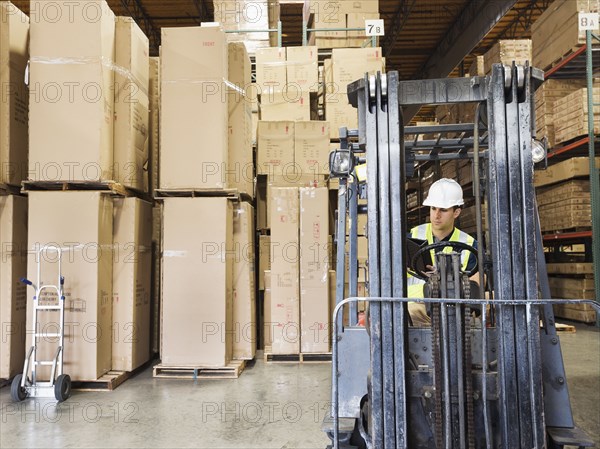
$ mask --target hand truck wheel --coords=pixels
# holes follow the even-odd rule
[[[21,382],[23,377],[22,373],[15,376],[12,382],[11,387],[11,396],[14,402],[21,402],[27,397],[27,393],[26,389],[21,386]]]
[[[66,374],[63,374],[57,377],[54,387],[55,398],[59,402],[63,402],[69,398],[71,394],[71,380],[70,376]]]

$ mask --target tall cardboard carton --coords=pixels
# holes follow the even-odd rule
[[[348,31],[347,46],[350,47],[356,47],[360,48],[364,46],[365,42],[369,42],[370,44],[371,37],[366,36],[365,25],[365,21],[379,19],[380,17],[377,12],[355,12],[347,14],[347,28],[362,28],[362,31]]]
[[[233,312],[232,308],[233,232],[232,226],[233,212],[231,202],[225,198],[168,198],[164,200],[162,313],[161,348],[162,365],[179,366],[224,367],[232,358],[232,328]]]
[[[29,179],[36,181],[100,181],[113,179],[113,147],[115,24],[115,17],[105,1],[84,0],[79,2],[59,1],[51,3],[59,10],[54,21],[46,14],[40,14],[31,23],[30,67],[29,152]],[[31,0],[31,10],[43,11],[48,3],[44,0]],[[98,20],[88,20],[90,13]]]
[[[155,190],[159,188],[159,159],[160,137],[160,59],[157,57],[150,57],[149,88],[149,101],[150,105],[149,128],[149,152],[150,162],[148,166],[150,191],[151,193]]]
[[[28,166],[28,110],[29,106],[28,91],[25,81],[25,74],[29,53],[28,49],[29,41],[29,18],[19,10],[12,3],[3,1],[0,5],[0,147],[0,184],[20,185],[22,180],[26,178]]]
[[[257,173],[272,176],[285,176],[291,173],[295,173],[294,156],[294,136],[295,124],[291,121],[260,121],[258,125],[257,168]]]
[[[254,208],[249,204],[244,202],[239,204],[234,211],[233,228],[234,249],[233,278],[233,325],[234,331],[233,358],[240,360],[250,360],[254,358],[256,351],[257,336],[256,319],[255,263],[254,236]]]
[[[328,275],[329,267],[328,243],[329,231],[329,193],[326,187],[319,188],[300,188],[300,315],[301,337],[301,352],[305,353],[316,352],[328,352],[330,343],[329,332],[329,279]]]
[[[359,79],[363,78],[366,72],[373,73],[379,71],[383,71],[383,61],[381,48],[377,47],[373,48],[350,48],[336,49],[332,50],[332,80],[337,92],[346,94],[347,90],[347,85]]]
[[[264,310],[263,319],[263,332],[264,348],[272,348],[273,338],[273,323],[271,317],[271,274],[270,269],[264,272],[264,295],[263,312]]]
[[[41,261],[42,278],[40,284],[57,284],[58,266],[56,253],[49,252],[38,259],[37,250],[46,245],[55,245],[64,249],[62,256],[62,274],[65,279],[65,328],[64,371],[74,380],[95,380],[111,369],[112,328],[113,206],[111,197],[103,192],[85,191],[45,192],[29,192],[28,262],[27,273],[30,281],[37,282],[37,260]],[[38,332],[47,333],[58,332],[55,312],[39,313]],[[41,339],[38,355],[42,360],[52,360],[57,344],[56,339],[46,336]],[[28,300],[27,325],[27,345],[31,345],[31,333],[34,328],[32,321],[32,303]],[[48,290],[38,300],[42,304],[56,301],[56,294]],[[77,210],[77,219],[73,220],[73,212]],[[39,371],[48,377],[50,371]]]
[[[350,105],[347,94],[332,94],[326,94],[325,105],[325,118],[329,124],[330,134],[330,138],[339,138],[339,131],[340,127],[346,127],[349,129],[354,129],[358,127],[358,117],[357,110]]]
[[[303,174],[312,175],[325,175],[329,173],[330,135],[329,123],[322,121],[304,121],[295,123],[295,164],[298,171]]]
[[[271,48],[262,48],[257,50],[255,55],[256,59],[256,84],[258,85],[260,94],[264,94],[268,92],[282,92],[286,87],[287,82],[286,59],[286,49],[281,47],[275,47]]]
[[[162,28],[161,77],[161,115],[160,188],[165,189],[222,189],[227,187],[226,176],[228,157],[228,114],[227,93],[228,59],[225,33],[219,27],[191,27],[187,28]]]
[[[252,142],[252,105],[249,98],[252,86],[251,79],[251,63],[245,46],[242,42],[228,43],[228,64],[229,82],[236,86],[236,89],[228,89],[229,116],[228,123],[228,135],[229,155],[227,177],[229,186],[237,189],[242,193],[252,196],[254,195],[254,176]]]
[[[113,315],[112,370],[132,371],[150,359],[150,309],[152,253],[152,205],[137,198],[130,197],[114,199],[113,246],[115,252],[113,260]]]
[[[33,296],[33,292],[27,292],[25,285],[19,280],[27,275],[27,198],[18,196],[0,196],[0,295],[0,315],[2,319],[2,338],[0,342],[0,379],[8,379],[22,371],[25,354],[26,316],[27,293]]]
[[[271,212],[271,316],[273,337],[272,354],[296,354],[300,351],[299,279],[299,204],[298,187],[276,187],[272,189]]]
[[[148,173],[146,169],[149,157],[149,40],[133,19],[129,17],[118,17],[116,24],[116,54],[115,59],[118,69],[115,74],[115,112],[114,135],[114,179],[126,186],[142,191],[147,190],[148,180]]]
[[[287,79],[288,87],[294,86],[303,92],[317,92],[318,88],[318,50],[316,46],[304,46],[300,47],[287,47]]]
[[[310,96],[309,92],[302,92],[296,87],[290,86],[290,88],[280,92],[275,92],[263,93],[260,98],[260,119],[263,121],[275,121],[279,120],[302,121],[310,120]]]
[[[271,263],[270,256],[271,258],[270,249],[270,236],[266,235],[260,235],[259,240],[259,247],[258,245],[259,252],[258,256],[259,270],[258,277],[259,281],[259,290],[265,290],[264,273],[268,270],[270,274]]]

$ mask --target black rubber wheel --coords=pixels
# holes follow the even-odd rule
[[[70,376],[66,374],[63,374],[57,377],[54,387],[55,398],[59,402],[63,402],[69,398],[71,394],[71,380]]]
[[[14,378],[11,385],[11,396],[14,402],[21,402],[27,397],[27,393],[26,389],[21,386],[21,383],[23,376],[22,374],[17,374]]]

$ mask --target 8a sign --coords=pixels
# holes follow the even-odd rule
[[[580,12],[578,16],[578,23],[580,31],[589,30],[595,31],[599,28],[599,13],[590,13]]]

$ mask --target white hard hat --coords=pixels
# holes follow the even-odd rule
[[[462,187],[454,180],[447,178],[442,178],[432,184],[429,190],[428,195],[423,204],[425,206],[438,207],[436,208],[447,209],[456,206],[461,206],[464,204]]]

